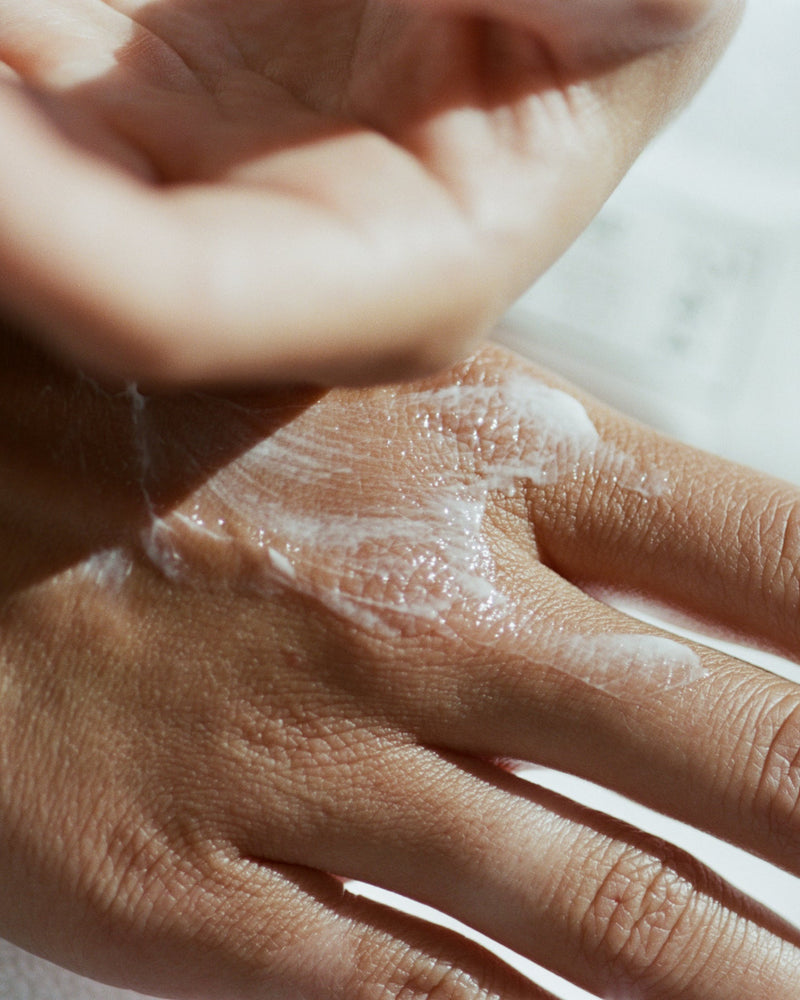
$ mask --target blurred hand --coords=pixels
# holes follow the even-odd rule
[[[542,997],[535,987],[461,937],[350,894],[340,879],[360,878],[432,905],[601,996],[668,1000],[795,1000],[800,966],[798,935],[675,848],[517,778],[493,761],[521,758],[573,772],[723,837],[798,874],[800,815],[797,808],[800,690],[793,684],[625,617],[576,586],[630,589],[796,654],[800,508],[798,491],[670,442],[573,393],[505,351],[491,347],[441,377],[399,388],[231,397],[112,395],[37,360],[23,344],[3,340],[0,689],[0,932],[18,944],[90,976],[158,995],[217,998]]]
[[[0,166],[0,303],[25,318],[49,345],[103,375],[160,384],[243,381],[365,382],[419,375],[461,358],[502,312],[569,244],[601,205],[646,140],[699,83],[732,30],[740,0],[305,0],[57,0],[3,0],[0,4],[0,124],[5,146]]]

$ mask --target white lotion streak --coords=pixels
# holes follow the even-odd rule
[[[151,433],[138,394],[132,396],[135,430],[151,524],[141,537],[146,556],[169,579],[200,585],[225,585],[269,594],[288,589],[315,600],[357,629],[387,638],[425,634],[454,637],[475,646],[489,645],[506,635],[523,655],[531,614],[530,599],[505,590],[482,525],[491,493],[513,494],[524,482],[543,486],[576,476],[608,455],[586,411],[574,398],[520,371],[489,372],[472,363],[455,383],[428,388],[398,387],[361,393],[329,393],[317,402],[291,409],[249,407],[210,397],[197,398],[199,419],[188,419],[182,433],[166,442]],[[622,694],[632,671],[671,686],[698,678],[690,650],[630,636],[591,638],[562,635],[555,660],[561,668],[602,689]],[[243,446],[200,478],[196,489],[170,509],[160,510],[149,494],[176,455],[190,469],[202,469],[207,439],[221,428]],[[619,487],[660,493],[664,484],[657,470],[638,470],[629,456],[613,453]]]
[[[119,591],[132,573],[133,564],[129,555],[120,549],[107,549],[95,553],[91,555],[76,567],[77,571],[101,588],[111,591]]]
[[[636,676],[638,693],[645,695],[685,686],[709,676],[698,654],[688,646],[665,636],[648,634],[565,635],[558,646],[558,663],[567,662],[569,672],[581,678],[585,683],[616,696],[624,697],[628,690],[631,674]]]
[[[178,538],[195,525],[205,544],[211,541],[207,525],[223,522],[212,534],[221,544],[237,541],[240,555],[233,570],[248,586],[268,590],[288,583],[362,628],[388,634],[411,634],[434,627],[449,632],[471,630],[485,642],[507,629],[513,604],[496,586],[494,560],[481,528],[491,490],[513,491],[524,479],[542,485],[574,473],[582,461],[590,461],[600,439],[586,412],[574,399],[528,376],[513,374],[497,382],[461,383],[427,391],[400,388],[319,404],[327,409],[321,420],[313,407],[285,423],[207,480],[191,516],[178,511],[153,521],[153,529],[144,541],[149,558],[172,580],[190,563]]]

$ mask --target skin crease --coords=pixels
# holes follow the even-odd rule
[[[712,1000],[795,998],[800,959],[799,935],[672,846],[567,801],[492,764],[497,758],[536,761],[582,775],[733,841],[797,874],[796,747],[800,701],[796,685],[696,645],[703,673],[685,684],[653,686],[634,656],[613,692],[580,676],[591,660],[568,642],[561,663],[552,635],[599,637],[595,652],[622,634],[657,643],[661,634],[586,596],[571,580],[629,586],[783,649],[797,649],[796,569],[798,491],[661,438],[600,406],[500,348],[490,347],[447,373],[417,385],[364,391],[285,389],[260,394],[139,397],[131,391],[110,392],[39,357],[23,340],[3,337],[0,613],[0,929],[10,940],[85,974],[157,995],[208,998],[420,996],[541,998],[544,994],[463,938],[350,895],[336,876],[373,882],[431,904],[601,996]],[[268,581],[250,514],[272,485],[252,475],[253,506],[239,519],[227,499],[242,494],[242,475],[288,438],[307,447],[294,463],[302,488],[286,501],[289,511],[359,509],[418,498],[437,454],[459,458],[435,467],[445,495],[486,482],[480,533],[467,542],[488,558],[486,579],[530,628],[526,645],[515,628],[480,637],[486,622],[465,586],[443,605],[444,576],[430,580],[437,616],[360,617],[361,604],[336,604],[336,592],[359,596],[381,560],[319,547],[317,562],[303,556],[289,519],[267,541],[288,563],[272,563]],[[489,419],[473,440],[477,404],[517,399],[520,386],[549,402],[498,432]],[[167,525],[181,566],[172,574],[147,550],[156,515]],[[628,471],[668,470],[666,488],[644,490],[619,474],[621,454]],[[528,467],[554,473],[519,479],[514,449]],[[358,456],[364,464],[347,483],[335,474]],[[212,537],[177,516],[217,521]],[[333,477],[319,475],[325,454]]]
[[[164,386],[300,380],[329,385],[389,381],[433,372],[470,352],[509,305],[561,254],[597,211],[645,143],[693,93],[732,33],[742,5],[736,0],[401,0],[268,0],[1,0],[0,5],[0,128],[9,150],[0,165],[0,300],[52,348],[106,376]]]

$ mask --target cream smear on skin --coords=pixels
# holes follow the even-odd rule
[[[225,584],[268,595],[284,587],[305,594],[362,631],[388,638],[436,633],[484,646],[508,637],[522,656],[528,647],[540,663],[544,649],[550,664],[612,694],[623,695],[632,670],[662,689],[687,684],[705,675],[698,657],[689,647],[669,639],[637,634],[583,636],[547,628],[533,609],[505,589],[482,525],[492,493],[512,494],[527,483],[542,486],[575,477],[591,466],[606,468],[618,487],[649,498],[669,488],[661,470],[641,470],[629,456],[605,446],[584,408],[574,398],[517,369],[489,371],[472,362],[453,383],[425,388],[395,387],[363,393],[332,393],[308,406],[279,411],[266,433],[257,433],[269,411],[212,397],[196,397],[197,408],[162,435],[147,400],[132,388],[129,392],[142,492],[149,519],[140,541],[149,560],[170,580],[198,586]],[[208,435],[219,426],[241,438],[241,451],[199,479],[198,486],[167,510],[158,501],[163,481],[177,462],[199,470],[208,465]],[[124,580],[124,573],[112,553],[93,562],[101,581]]]

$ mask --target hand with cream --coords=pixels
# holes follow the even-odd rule
[[[741,0],[265,0],[3,0],[0,9],[0,308],[22,317],[49,346],[97,373],[163,386],[301,380],[331,385],[418,377],[464,356],[509,305],[567,247],[604,201],[645,142],[698,85],[733,30]]]
[[[0,569],[0,934],[28,949],[89,976],[148,993],[201,1000],[432,998],[544,1000],[543,991],[463,937],[348,892],[347,879],[363,880],[427,903],[598,995],[659,1000],[796,1000],[800,961],[799,935],[677,849],[516,777],[501,760],[537,761],[583,776],[798,872],[797,752],[800,687],[717,652],[658,631],[589,596],[600,588],[635,591],[790,654],[798,650],[799,491],[664,439],[604,408],[496,346],[427,381],[369,390],[285,390],[259,395],[145,396],[132,387],[113,394],[36,356],[24,340],[2,339],[2,558]]]

